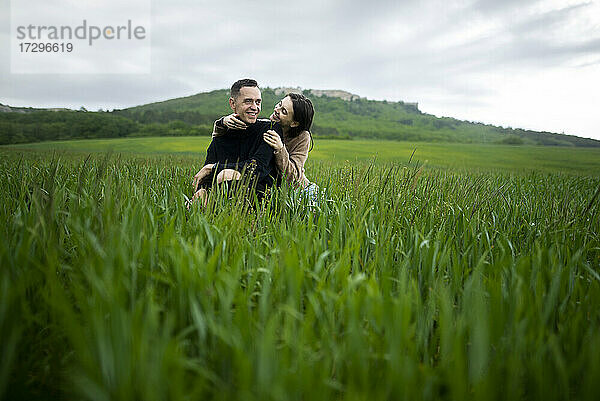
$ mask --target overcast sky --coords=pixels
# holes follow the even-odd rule
[[[423,112],[498,125],[564,133],[600,139],[600,7],[598,2],[542,0],[477,0],[465,1],[439,0],[376,1],[306,0],[282,2],[244,1],[152,0],[151,27],[151,73],[122,75],[108,74],[12,74],[8,55],[10,46],[10,0],[0,0],[0,103],[16,106],[87,108],[91,110],[121,108],[228,87],[238,78],[253,77],[263,86],[289,86],[319,89],[343,89],[367,98],[417,102]],[[32,15],[42,16],[49,10],[31,9]]]

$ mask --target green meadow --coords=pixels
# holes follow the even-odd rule
[[[591,149],[513,146],[318,140],[307,164],[307,175],[324,190],[314,206],[299,192],[286,186],[269,192],[261,202],[239,190],[227,193],[214,190],[206,207],[195,204],[188,211],[183,200],[191,195],[191,177],[201,165],[209,138],[167,138],[163,137],[38,143],[0,148],[0,399],[142,400],[597,400],[600,386],[600,152]]]
[[[422,161],[428,167],[499,170],[518,172],[531,171],[559,171],[577,174],[600,174],[600,149],[575,147],[527,146],[445,143],[407,142],[367,140],[335,140],[317,139],[309,157],[310,161],[350,162],[374,160],[384,162],[407,162],[414,153],[413,159]],[[150,137],[143,138],[99,139],[46,142],[5,146],[1,148],[9,150],[63,151],[87,153],[105,152],[197,155],[199,162],[203,161],[205,151],[210,141],[210,137]]]

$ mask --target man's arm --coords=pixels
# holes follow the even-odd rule
[[[229,169],[235,170],[239,172],[245,171],[246,173],[251,175],[260,181],[266,177],[271,173],[271,169],[269,167],[273,154],[272,150],[265,142],[264,147],[261,143],[248,159],[235,162],[217,163],[214,167],[214,173],[218,175],[222,170]]]
[[[218,162],[217,157],[215,144],[213,139],[209,145],[207,149],[207,153],[204,165],[210,164],[214,164]]]
[[[216,165],[214,170],[216,175],[217,174],[224,169],[233,169],[240,172],[245,169],[246,173],[250,174],[260,181],[268,176],[271,172],[270,164],[273,157],[273,150],[263,139],[262,133],[256,135],[255,141],[252,145],[253,149],[248,159],[239,161],[234,163],[229,162]],[[272,128],[277,131],[281,135],[282,133],[279,124]],[[265,123],[264,130],[267,131],[269,123]]]
[[[215,148],[214,141],[212,141],[207,149],[207,154],[204,165],[193,178],[193,183],[194,191],[198,191],[201,186],[205,186],[212,180],[214,167],[217,162],[217,156]]]

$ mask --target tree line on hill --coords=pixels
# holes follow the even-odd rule
[[[55,140],[128,137],[135,136],[188,136],[211,135],[213,121],[220,116],[230,113],[226,100],[228,96],[228,90],[218,90],[191,96],[109,112],[97,112],[62,110],[53,111],[41,109],[12,109],[18,111],[0,112],[0,144],[11,144]],[[463,121],[447,117],[438,117],[423,113],[413,103],[377,101],[360,98],[348,100],[327,96],[314,96],[306,89],[304,93],[312,99],[316,112],[312,133],[317,138],[346,139],[359,138],[389,140],[472,143],[491,143],[511,145],[579,146],[590,147],[600,147],[600,141],[567,135],[499,127],[480,123]],[[262,90],[263,100],[262,117],[267,117],[283,95],[268,87]],[[11,109],[5,106],[2,110]]]
[[[162,123],[140,123],[134,120],[108,112],[55,111],[34,111],[24,113],[18,112],[0,113],[0,144],[12,144],[59,140],[105,138],[115,138],[135,136],[183,136],[210,135],[212,124],[189,124],[179,120],[174,120]]]

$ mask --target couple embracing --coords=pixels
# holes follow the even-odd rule
[[[251,79],[243,79],[235,82],[231,87],[229,103],[233,113],[216,121],[214,125],[212,140],[207,150],[207,157],[203,167],[194,177],[193,183],[195,192],[193,200],[199,199],[205,205],[213,185],[227,185],[242,178],[242,172],[249,176],[250,180],[260,197],[266,188],[278,184],[284,179],[304,193],[309,200],[315,200],[319,188],[307,179],[303,169],[313,142],[310,131],[315,110],[310,100],[303,95],[295,93],[289,93],[275,105],[274,110],[269,119],[258,119],[262,104],[261,92],[256,81]]]

